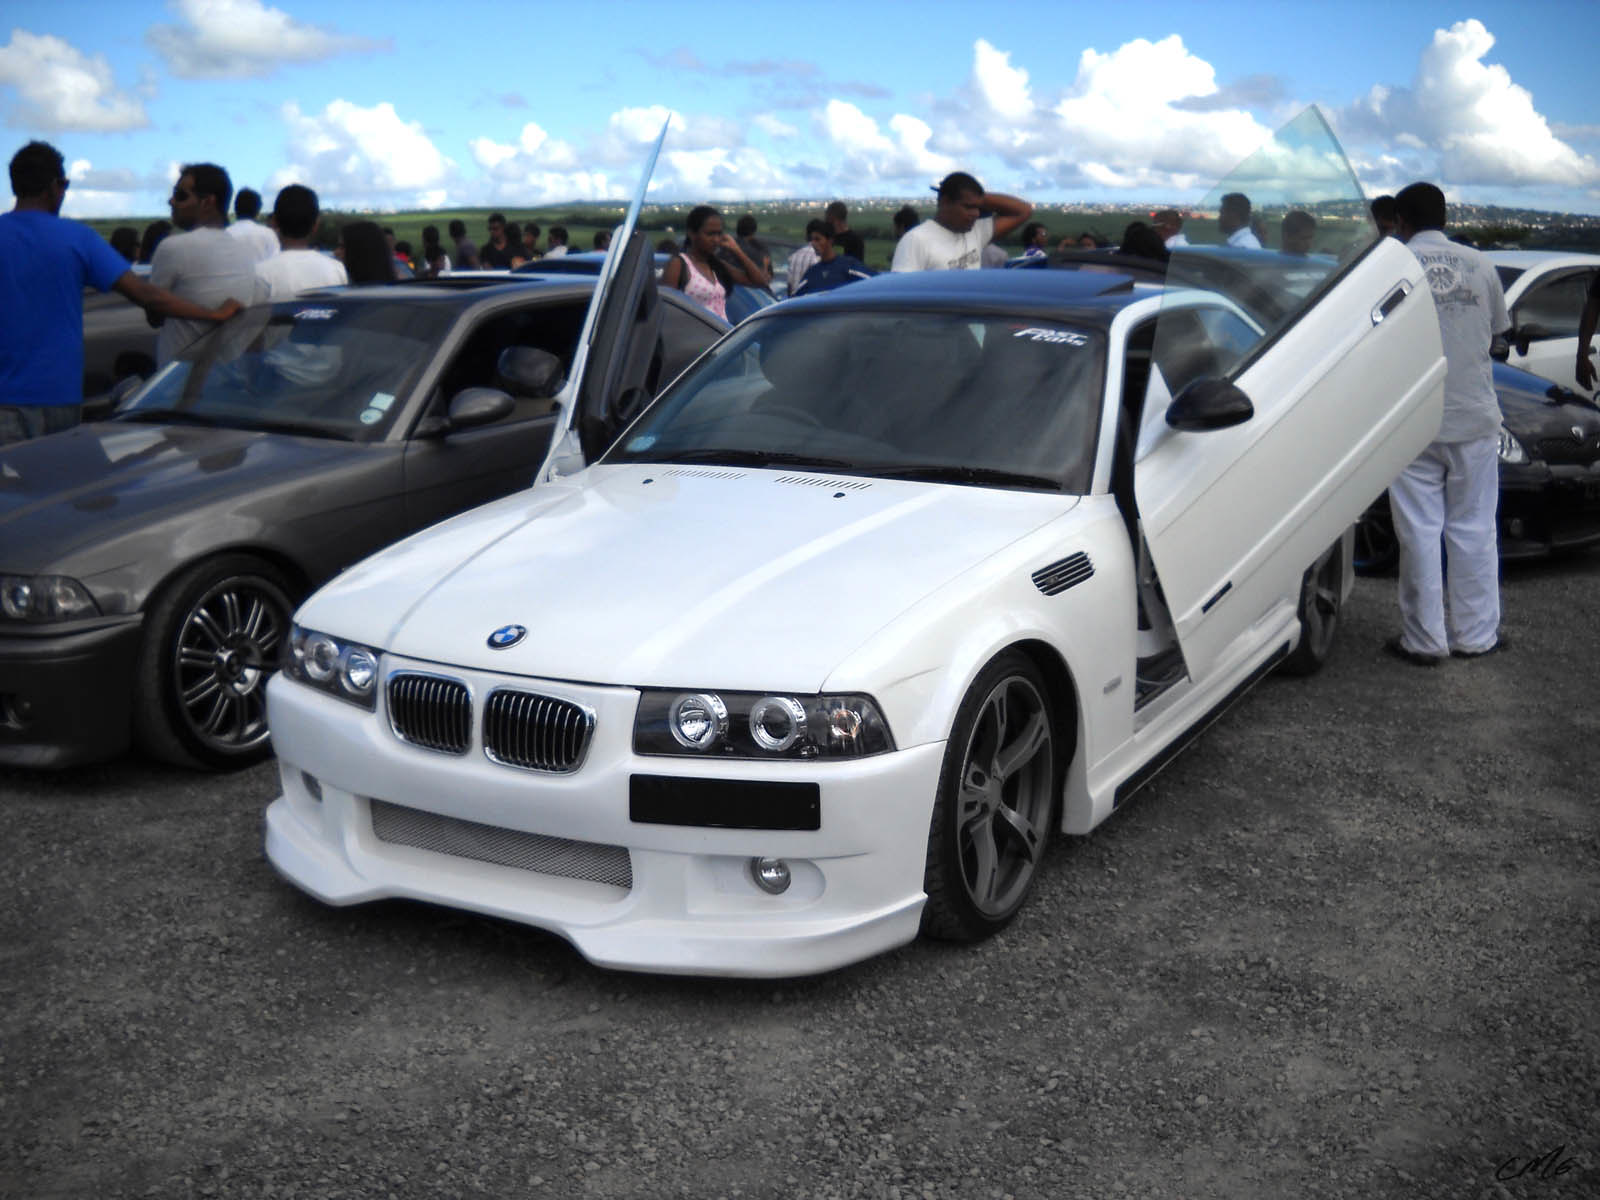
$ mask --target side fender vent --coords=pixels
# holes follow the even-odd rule
[[[1095,573],[1092,564],[1086,553],[1078,552],[1050,564],[1032,573],[1032,581],[1044,595],[1053,596],[1089,579]]]

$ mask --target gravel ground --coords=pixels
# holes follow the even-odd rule
[[[1057,841],[1032,903],[1006,934],[975,948],[922,943],[826,977],[777,984],[655,978],[595,970],[555,937],[506,923],[403,903],[328,910],[277,880],[260,855],[261,812],[276,790],[270,766],[215,780],[130,761],[58,776],[0,774],[0,1195],[11,1197],[1230,1197],[1552,1197],[1600,1197],[1600,1032],[1596,1019],[1600,842],[1594,780],[1600,555],[1509,572],[1504,601],[1514,652],[1422,672],[1378,653],[1394,622],[1392,581],[1361,581],[1332,663],[1312,681],[1268,680],[1095,835]]]

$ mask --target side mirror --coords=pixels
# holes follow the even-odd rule
[[[1174,429],[1187,432],[1202,432],[1232,427],[1249,420],[1254,414],[1253,406],[1247,395],[1234,384],[1226,380],[1208,377],[1195,380],[1186,386],[1171,403],[1166,412],[1166,422]]]
[[[462,390],[452,397],[448,407],[448,423],[451,430],[488,424],[506,417],[514,411],[515,403],[510,395],[498,389],[481,387],[470,387]]]
[[[561,360],[550,352],[527,346],[512,346],[503,350],[498,357],[496,370],[501,380],[512,393],[538,399],[554,397],[564,381]]]
[[[138,375],[129,375],[121,379],[107,392],[85,399],[81,407],[82,419],[86,421],[103,420],[120,410],[127,399],[146,381]]]
[[[1555,331],[1536,323],[1514,326],[1509,336],[1512,342],[1516,347],[1519,354],[1526,355],[1532,342],[1547,339],[1556,336]]]

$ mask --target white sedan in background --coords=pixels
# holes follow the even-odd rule
[[[1512,322],[1508,363],[1588,396],[1594,393],[1580,386],[1576,376],[1577,331],[1587,292],[1595,273],[1600,272],[1600,255],[1549,251],[1518,251],[1486,251],[1499,274]]]

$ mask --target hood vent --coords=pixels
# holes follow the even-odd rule
[[[776,479],[774,483],[800,486],[852,490],[863,490],[872,487],[871,481],[860,479],[830,479],[810,476],[794,475],[785,475]]]
[[[738,470],[722,470],[687,468],[671,468],[657,473],[663,477],[684,477],[729,480],[743,478],[746,473]]]
[[[1094,572],[1092,564],[1086,553],[1078,552],[1041,568],[1031,574],[1032,581],[1044,595],[1054,596],[1092,577]]]

